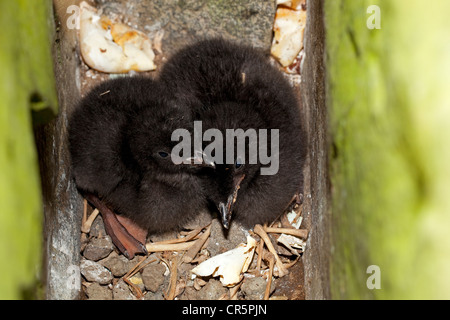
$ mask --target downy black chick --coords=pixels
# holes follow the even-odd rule
[[[176,142],[171,141],[172,132],[178,128],[187,128],[192,124],[189,114],[180,109],[158,83],[148,78],[128,77],[104,82],[88,93],[71,116],[69,122],[69,138],[73,177],[79,190],[90,203],[98,208],[104,219],[106,230],[118,248],[130,259],[137,253],[146,253],[144,245],[147,232],[158,232],[179,228],[199,211],[205,204],[199,180],[195,174],[200,165],[183,164],[175,165],[171,160],[171,151]]]
[[[205,168],[203,172],[203,186],[208,199],[214,203],[220,214],[224,227],[227,229],[232,216],[246,226],[273,221],[286,209],[294,197],[302,191],[302,171],[307,149],[307,137],[302,125],[298,104],[293,89],[278,69],[270,64],[268,56],[252,48],[220,39],[212,39],[198,42],[181,50],[170,59],[163,68],[160,79],[169,89],[180,104],[190,109],[195,120],[201,120],[203,129],[216,128],[222,132],[224,157],[223,164],[217,163],[215,169]],[[233,162],[226,164],[226,130],[240,128],[244,130],[253,129],[259,134],[259,129],[267,129],[267,155],[271,155],[274,166],[278,158],[278,170],[275,174],[263,175],[260,169],[271,166],[267,162],[263,162],[258,148],[265,147],[260,145],[252,151],[250,141],[246,140],[245,159],[239,158],[235,149]],[[271,153],[272,143],[276,142],[270,129],[279,129],[279,146]],[[249,156],[258,151],[258,158],[255,164],[249,163]],[[206,147],[209,142],[203,142]]]

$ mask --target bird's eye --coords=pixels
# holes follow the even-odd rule
[[[237,158],[235,164],[235,168],[238,169],[242,167],[243,165],[241,158]]]
[[[169,154],[166,152],[160,151],[162,152],[158,152],[159,156],[163,158],[167,158]]]

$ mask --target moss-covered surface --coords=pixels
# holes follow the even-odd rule
[[[0,46],[0,208],[0,299],[14,299],[21,298],[30,293],[29,287],[34,285],[39,269],[41,254],[41,234],[42,212],[37,160],[32,127],[32,109],[38,121],[44,121],[41,111],[48,115],[56,112],[57,104],[50,47],[51,1],[18,0],[0,2]]]
[[[450,1],[438,0],[428,3],[404,0],[325,0],[325,24],[326,28],[328,101],[332,142],[330,165],[332,190],[332,237],[331,290],[333,298],[400,298],[450,298],[450,149],[447,144],[450,133],[450,107],[448,97],[450,85],[450,44],[447,40],[450,30],[447,15],[450,9]],[[365,22],[372,14],[365,12],[370,5],[378,5],[381,10],[381,29],[368,29]],[[366,282],[369,276],[366,272],[369,265],[380,266],[381,289],[367,289]]]

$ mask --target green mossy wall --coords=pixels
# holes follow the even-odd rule
[[[45,121],[57,112],[57,101],[54,81],[51,52],[52,16],[52,5],[50,1],[17,0],[0,2],[0,81],[0,299],[17,299],[27,297],[37,280],[42,252],[41,230],[42,220],[42,209],[38,165],[32,125],[34,116],[35,121]]]
[[[426,3],[415,0],[325,0],[327,88],[331,140],[330,157],[332,223],[331,298],[367,299],[450,298],[450,150],[448,140],[450,136],[450,60],[449,23],[450,1],[436,0]],[[369,275],[365,272],[370,265],[380,266],[381,289],[368,290],[366,283]],[[365,12],[370,5],[378,5],[381,10],[381,29],[368,29],[366,23],[372,14]]]

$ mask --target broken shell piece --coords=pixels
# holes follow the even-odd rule
[[[296,75],[301,75],[303,69],[303,65],[305,60],[304,58],[305,56],[304,49],[302,49],[294,60],[292,64],[284,68],[285,72],[289,74]]]
[[[290,235],[285,234],[281,234],[280,237],[278,237],[277,241],[282,244],[293,253],[293,254],[298,255],[305,250],[306,242],[303,240],[297,237]],[[297,249],[301,250],[300,251],[299,253],[296,249]]]
[[[292,64],[302,48],[303,48],[303,42],[304,30],[306,26],[306,11],[302,10],[295,10],[283,7],[279,7],[276,12],[274,27],[274,37],[271,49],[271,54],[281,63],[284,68]]]
[[[281,5],[292,8],[292,9],[297,10],[301,9],[302,5],[306,5],[306,0],[277,0],[276,5],[277,3],[277,6]]]
[[[248,270],[248,268],[253,258],[253,255],[257,244],[256,240],[249,236],[247,238],[247,244],[242,243],[236,248],[219,255],[212,257],[199,265],[192,270],[193,273],[199,276],[211,276],[215,277],[219,276],[221,281],[224,286],[231,287],[237,284],[240,280],[240,275]]]
[[[289,222],[294,228],[299,229],[302,222],[302,217],[300,216],[298,216],[297,212],[296,212],[293,210],[288,213],[287,214],[286,216]]]
[[[152,49],[152,45],[150,39],[143,33],[120,23],[114,23],[106,17],[97,15],[97,10],[83,1],[80,6],[80,48],[82,56],[87,65],[96,70],[107,73],[125,73],[132,70],[137,71],[148,71],[156,69],[154,62],[155,55]]]

